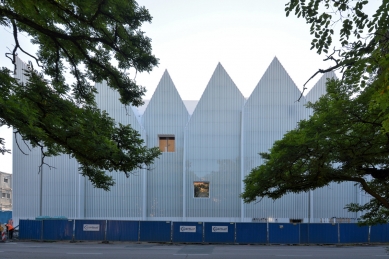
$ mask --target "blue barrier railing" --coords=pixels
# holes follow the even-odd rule
[[[355,243],[380,243],[389,242],[389,224],[379,225],[370,227],[366,226],[362,227],[351,223],[304,223],[300,224],[286,223],[254,223],[188,222],[154,221],[130,221],[108,220],[19,220],[19,239],[36,240],[74,240],[97,241],[162,242],[193,243],[266,244],[332,244]]]

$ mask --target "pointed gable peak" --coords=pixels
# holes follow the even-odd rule
[[[167,69],[166,68],[161,78],[160,82],[165,78],[167,78],[171,80],[171,78],[169,73]]]
[[[219,61],[215,69],[212,77],[217,76],[228,76],[229,79],[230,77],[229,75],[223,66]]]
[[[273,67],[277,67],[278,66],[283,67],[281,68],[285,70],[285,72],[286,72],[285,68],[283,66],[280,61],[277,57],[276,55],[271,62],[268,68],[268,70]]]
[[[234,95],[244,98],[240,91],[220,62],[219,62],[216,67],[214,71],[200,100],[205,96],[207,96],[211,98],[221,97],[227,95],[227,91],[229,93],[234,93]]]

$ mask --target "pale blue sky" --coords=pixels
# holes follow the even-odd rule
[[[326,68],[331,64],[326,64],[322,61],[323,57],[318,56],[310,47],[311,36],[309,32],[309,27],[302,18],[298,19],[292,15],[287,18],[284,11],[286,0],[271,1],[267,0],[198,0],[194,1],[186,0],[167,0],[163,1],[147,0],[138,0],[139,5],[147,6],[153,18],[153,23],[144,25],[144,31],[152,40],[153,52],[160,60],[160,65],[150,73],[137,74],[136,81],[147,88],[145,99],[150,99],[163,73],[167,69],[179,93],[184,100],[199,100],[218,62],[222,64],[244,96],[249,96],[274,57],[278,58],[297,86],[301,89],[305,81],[319,68]],[[0,53],[7,51],[6,47],[12,48],[12,38],[9,32],[1,30],[2,40],[0,44]],[[12,173],[12,155],[0,156],[0,171]],[[2,127],[0,131],[0,136],[7,139],[7,148],[12,148],[11,131]],[[11,66],[7,59],[1,54],[0,59],[0,66]],[[308,86],[312,86],[320,77],[316,77]],[[26,37],[20,35],[22,42],[28,42]],[[376,8],[373,3],[372,10]]]

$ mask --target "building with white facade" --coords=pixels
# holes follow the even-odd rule
[[[96,100],[100,108],[107,111],[118,123],[129,124],[140,133],[148,147],[160,146],[162,153],[149,170],[137,170],[127,179],[123,173],[117,172],[112,173],[117,184],[108,192],[94,188],[90,182],[79,174],[77,162],[66,155],[47,159],[47,163],[56,168],[51,170],[44,166],[43,173],[37,174],[41,156],[39,150],[22,149],[30,155],[26,156],[14,145],[13,150],[14,186],[14,204],[13,217],[15,221],[22,219],[32,219],[38,216],[62,216],[79,219],[166,220],[185,221],[261,222],[267,220],[271,222],[329,222],[333,217],[350,220],[359,217],[359,214],[347,212],[343,207],[350,202],[361,202],[368,199],[353,183],[332,184],[317,190],[300,194],[289,194],[276,201],[264,199],[257,203],[244,204],[238,195],[243,192],[243,179],[253,168],[263,163],[258,153],[268,151],[276,140],[281,139],[286,132],[295,128],[299,120],[309,117],[311,111],[303,105],[308,101],[315,102],[325,91],[326,78],[334,76],[331,72],[320,79],[310,92],[297,103],[301,93],[276,57],[275,57],[249,98],[245,98],[223,67],[218,64],[201,98],[197,103],[192,101],[183,101],[167,71],[163,75],[151,99],[145,107],[133,107],[126,109],[118,100],[118,93],[110,89],[104,84],[96,84],[98,93]],[[18,60],[17,69],[17,77],[24,81],[21,71],[26,65]]]
[[[3,172],[0,172],[0,190],[1,194],[0,201],[0,211],[12,211],[12,174],[7,173]]]

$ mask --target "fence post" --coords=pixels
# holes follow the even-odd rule
[[[369,224],[368,233],[368,243],[370,243],[371,237],[371,227]]]
[[[340,244],[340,223],[336,223],[338,224],[338,244]]]
[[[268,245],[269,243],[269,221],[267,217],[266,221],[267,225],[267,227],[266,234],[267,232],[266,236],[267,235],[266,237]]]
[[[172,244],[173,240],[173,221],[170,221],[170,241]]]
[[[107,239],[107,226],[108,220],[105,220],[106,225],[105,223],[104,235],[104,239],[102,243],[109,243],[109,241]]]
[[[70,243],[75,243],[75,219],[73,219],[72,235],[72,241],[71,239]]]
[[[140,233],[141,229],[141,222],[139,219],[138,224],[138,242],[140,242],[140,235],[141,231]]]
[[[236,221],[234,224],[234,244],[236,244]]]
[[[41,234],[40,241],[42,242],[43,241],[43,237],[44,225],[44,221],[42,218],[41,230]]]
[[[205,241],[205,222],[202,222],[203,228],[202,241],[203,244]]]

